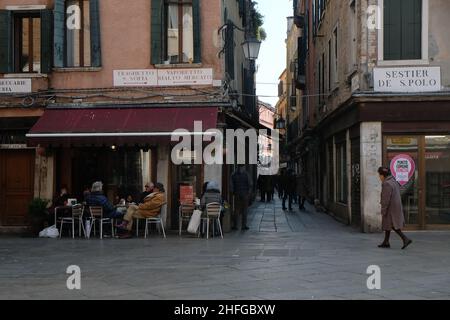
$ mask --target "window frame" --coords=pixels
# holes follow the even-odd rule
[[[193,44],[192,42],[193,53],[192,62],[186,61],[188,62],[183,61],[183,38],[184,34],[183,21],[183,12],[184,6],[190,6],[192,11],[192,20],[194,20],[194,0],[164,0],[164,17],[163,32],[164,36],[163,45],[164,46],[163,50],[164,60],[170,62],[168,63],[172,65],[177,64],[189,64],[194,63],[195,57],[195,44],[194,35],[195,31],[193,26]],[[170,5],[177,5],[178,9],[178,61],[173,62],[169,59],[168,50],[168,14]]]
[[[380,12],[380,25],[381,27],[378,31],[378,66],[396,66],[419,65],[430,65],[429,56],[429,0],[422,0],[422,41],[421,46],[422,48],[421,53],[422,59],[406,60],[384,60],[384,0],[378,0],[378,4]]]
[[[41,55],[40,67],[39,71],[34,71],[34,61],[33,57],[34,53],[29,56],[29,71],[25,72],[25,71],[20,70],[22,46],[23,42],[18,40],[19,35],[21,41],[22,39],[19,33],[22,33],[22,25],[20,25],[20,29],[17,31],[17,22],[25,18],[29,19],[29,46],[29,51],[34,51],[32,20],[35,19],[39,19],[41,25],[42,21],[39,11],[34,10],[32,11],[13,11],[12,14],[12,39],[11,37],[12,45],[12,53],[13,57],[12,62],[12,73],[17,74],[41,74],[42,62],[42,57]],[[42,36],[40,33],[40,38]]]
[[[84,11],[85,13],[84,4],[84,0],[76,0],[80,9],[80,19],[79,42],[79,46],[78,50],[79,58],[79,66],[68,66],[68,50],[69,44],[68,46],[67,29],[67,24],[65,24],[64,29],[64,68],[92,68],[92,59],[90,59],[90,64],[85,66],[85,47],[86,49],[85,42],[85,18]],[[69,1],[65,0],[64,3],[64,8],[65,22],[68,18],[67,11],[69,5]],[[89,48],[90,50],[92,40],[90,36],[89,43]],[[88,0],[89,5],[91,5],[90,1]],[[91,31],[89,29],[89,34]],[[91,24],[91,21],[88,22]],[[91,10],[89,7],[89,11]]]

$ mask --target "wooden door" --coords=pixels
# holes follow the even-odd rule
[[[34,190],[34,178],[35,150],[0,150],[0,223],[4,226],[23,226],[27,224],[27,217],[28,205],[33,198]]]

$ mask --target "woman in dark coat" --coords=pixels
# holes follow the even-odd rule
[[[381,203],[382,225],[383,231],[385,231],[385,238],[382,244],[379,245],[380,248],[390,248],[389,240],[391,231],[393,230],[400,236],[403,241],[403,245],[402,249],[406,249],[413,241],[405,236],[401,230],[405,224],[401,195],[400,191],[400,187],[396,180],[391,176],[388,168],[380,167],[378,171],[380,179],[382,182]]]

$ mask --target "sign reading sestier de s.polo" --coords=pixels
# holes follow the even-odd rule
[[[436,92],[441,90],[441,72],[440,67],[407,67],[385,68],[374,68],[374,91],[381,92]]]

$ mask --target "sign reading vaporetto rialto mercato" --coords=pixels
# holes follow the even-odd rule
[[[441,71],[440,67],[407,67],[385,68],[374,68],[374,91],[381,92],[435,92],[441,90]]]
[[[158,69],[136,70],[114,70],[114,86],[169,86],[192,85],[213,85],[213,70],[210,68],[194,68],[190,69]]]
[[[3,78],[1,79],[0,80],[0,94],[24,93],[31,93],[32,91],[32,86],[31,79],[7,79]]]

